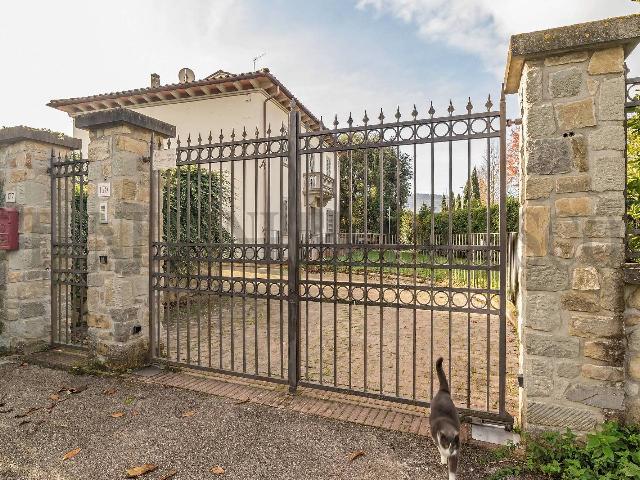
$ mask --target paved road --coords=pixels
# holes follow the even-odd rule
[[[139,383],[124,378],[80,376],[0,358],[0,449],[0,480],[123,479],[127,468],[146,463],[156,464],[158,469],[142,478],[206,479],[219,478],[242,479],[447,479],[434,446],[423,437],[386,431],[247,403],[239,404],[227,399],[194,392]],[[472,446],[466,446],[459,480],[486,478],[495,465],[486,465],[493,458],[488,451]],[[223,466],[225,472],[220,478],[209,471],[215,465]],[[362,449],[366,455],[349,462],[349,454]],[[82,449],[72,459],[63,460],[65,453],[78,448]],[[125,415],[115,419],[111,414],[120,412]],[[173,478],[165,476],[175,470]]]

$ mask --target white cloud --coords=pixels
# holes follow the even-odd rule
[[[381,15],[391,15],[402,21],[415,26],[418,35],[430,43],[442,43],[456,48],[462,51],[481,56],[488,68],[499,77],[504,73],[504,62],[509,36],[513,34],[555,27],[575,23],[640,12],[640,6],[628,0],[511,0],[507,1],[485,0],[358,0],[357,7],[364,10],[370,9]]]
[[[24,124],[70,132],[71,124],[67,115],[44,106],[50,99],[87,95],[141,87],[148,84],[150,72],[159,72],[163,83],[176,82],[179,67],[190,66],[199,79],[220,68],[233,72],[250,71],[252,56],[268,52],[258,67],[267,66],[316,114],[347,116],[351,109],[358,120],[366,107],[370,117],[377,117],[377,109],[395,110],[398,101],[403,112],[409,112],[415,101],[423,112],[429,99],[440,100],[439,109],[453,94],[455,105],[467,98],[455,98],[456,93],[472,94],[474,102],[479,104],[490,88],[496,95],[506,56],[506,43],[510,34],[625,13],[640,9],[627,0],[508,0],[353,0],[342,7],[344,14],[339,18],[316,19],[295,14],[300,5],[294,1],[274,0],[266,7],[256,1],[212,0],[110,0],[108,9],[99,3],[80,0],[39,1],[23,0],[3,4],[3,19],[8,19],[0,30],[4,70],[0,76],[0,125]],[[404,23],[404,30],[416,33],[425,43],[425,49],[452,46],[480,59],[497,78],[493,85],[460,74],[454,57],[451,64],[417,69],[419,60],[377,48],[385,42],[383,35],[373,38],[348,29],[349,17],[356,6],[374,16],[391,16]],[[341,25],[349,36],[335,36]],[[303,23],[291,18],[308,18]],[[416,43],[407,34],[407,42]]]

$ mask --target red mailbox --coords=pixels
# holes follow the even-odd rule
[[[19,223],[19,217],[18,210],[11,208],[6,208],[2,207],[0,210],[0,250],[17,250],[19,247],[18,235]]]

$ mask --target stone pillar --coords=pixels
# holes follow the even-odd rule
[[[19,250],[0,252],[0,351],[21,351],[37,348],[50,342],[51,321],[50,314],[51,220],[51,198],[49,168],[52,153],[63,155],[81,148],[81,141],[62,134],[20,126],[0,129],[0,183],[2,187],[0,203],[4,204],[6,192],[15,193],[15,203],[6,203],[5,207],[16,208],[19,213]]]
[[[505,83],[507,93],[519,92],[522,117],[520,258],[521,262],[519,333],[522,345],[521,368],[524,374],[524,386],[521,392],[521,421],[528,429],[558,429],[589,430],[609,416],[620,416],[623,410],[624,390],[623,290],[625,161],[624,106],[625,96],[624,59],[640,37],[640,16],[635,15],[513,36],[511,42]]]
[[[113,368],[130,368],[145,364],[148,360],[149,316],[149,257],[150,178],[149,165],[150,145],[155,134],[155,140],[175,136],[175,127],[127,109],[114,109],[76,117],[76,127],[88,130],[90,135],[88,176],[89,180],[88,215],[88,321],[90,342],[97,358]],[[98,184],[109,184],[110,196],[98,196]],[[106,205],[107,220],[101,219],[100,209]]]

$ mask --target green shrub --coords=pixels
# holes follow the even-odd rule
[[[515,466],[502,469],[493,476],[494,479],[504,478],[509,475],[518,475],[526,473],[543,474],[550,478],[566,480],[617,480],[640,479],[640,426],[623,426],[616,422],[606,422],[595,432],[587,435],[586,441],[581,441],[568,428],[564,433],[548,432],[535,437],[524,437],[524,459]]]

